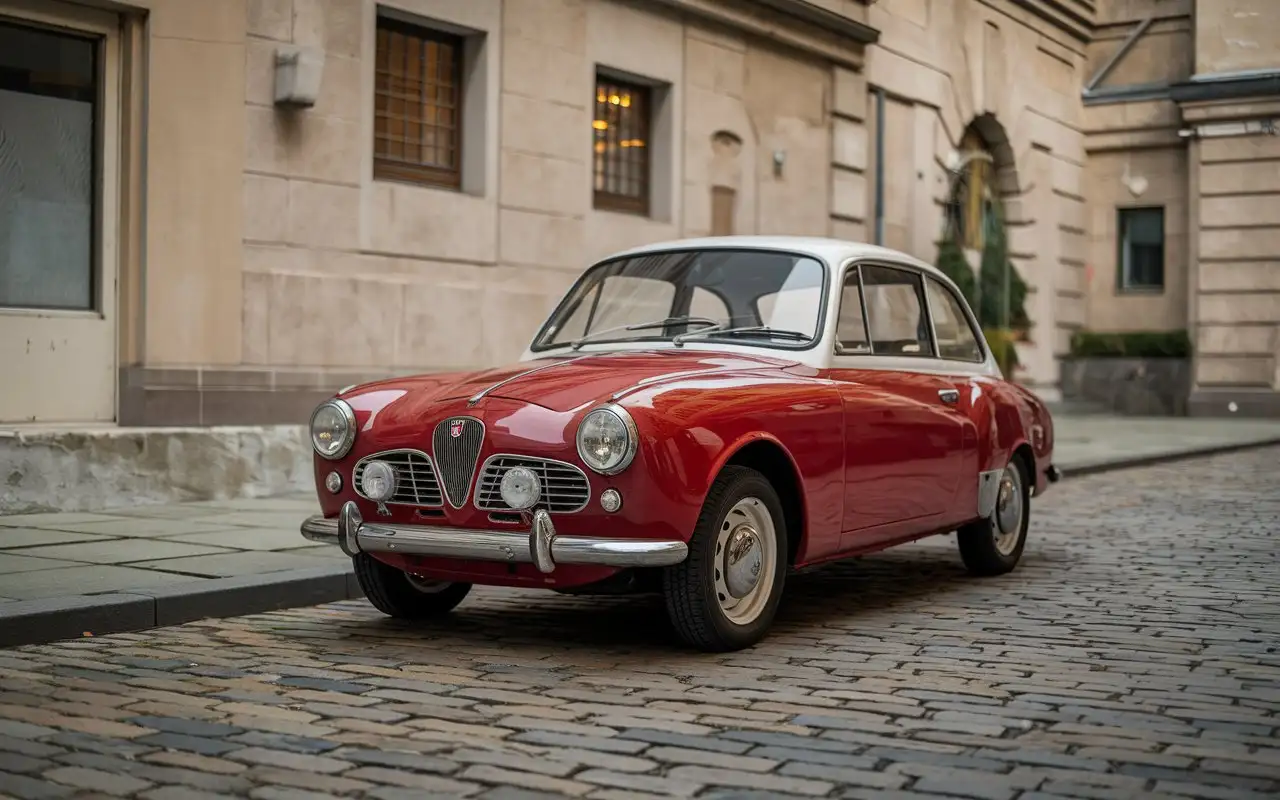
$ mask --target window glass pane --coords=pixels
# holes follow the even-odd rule
[[[931,313],[940,357],[947,359],[975,362],[981,362],[983,357],[977,337],[963,310],[957,297],[937,280],[930,278],[926,282]]]
[[[584,334],[594,334],[622,325],[663,320],[668,317],[688,315],[706,317],[725,324],[728,329],[763,325],[804,335],[776,334],[758,330],[709,333],[697,340],[786,347],[806,347],[816,338],[827,273],[821,261],[786,253],[745,249],[717,250],[663,252],[606,262],[587,270],[552,317],[534,349],[564,344]],[[704,327],[696,324],[675,324],[634,331],[622,331],[600,336],[597,342],[643,339],[652,341],[663,340]]]
[[[690,315],[711,319],[727,325],[730,321],[731,315],[728,307],[722,299],[712,292],[701,287],[696,287],[693,291],[690,306]]]
[[[672,283],[660,279],[616,275],[605,278],[601,288],[600,297],[590,328],[594,331],[664,318],[671,314],[676,287]],[[655,332],[651,330],[620,332],[618,339],[630,336],[651,336]]]
[[[461,38],[392,20],[379,18],[375,59],[375,168],[381,177],[407,177],[451,185],[459,184],[461,156],[461,63],[463,43]]]
[[[598,76],[595,89],[593,126],[593,184],[597,199],[607,207],[619,210],[647,211],[649,176],[650,88]]]
[[[837,340],[836,349],[840,354],[859,353],[870,353],[871,349],[867,337],[856,268],[848,274],[841,295],[836,336]]]
[[[0,23],[0,306],[88,310],[94,308],[93,273],[94,168],[96,84],[96,44],[91,40]]]
[[[932,352],[923,312],[922,288],[919,276],[908,271],[876,266],[862,266],[862,273],[873,352],[878,355],[930,356]]]
[[[1164,218],[1163,209],[1122,209],[1120,213],[1121,273],[1121,287],[1128,289],[1160,289],[1163,285],[1164,237]]]

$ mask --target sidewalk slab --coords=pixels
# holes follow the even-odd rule
[[[304,518],[319,511],[314,492],[302,491],[265,498],[241,498],[101,509],[79,512],[0,515],[0,647],[177,624],[203,618],[242,615],[363,597],[353,575],[350,560],[335,547],[319,546],[302,538],[297,528]],[[1056,460],[1065,477],[1280,443],[1280,420],[1118,417],[1104,414],[1059,414],[1055,416]]]

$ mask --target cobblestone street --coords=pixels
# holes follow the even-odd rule
[[[1280,447],[1071,479],[1035,503],[1029,545],[1018,572],[993,581],[968,578],[948,537],[793,577],[774,634],[755,650],[718,657],[677,648],[657,598],[587,598],[480,588],[445,623],[419,627],[391,622],[360,601],[0,652],[0,795],[17,797],[130,796],[161,800],[222,795],[258,798],[451,796],[637,798],[646,796],[920,798],[1260,798],[1280,791]]]

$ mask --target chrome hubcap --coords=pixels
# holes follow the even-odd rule
[[[759,498],[747,497],[736,503],[723,520],[717,535],[714,566],[714,587],[719,604],[729,621],[739,625],[749,624],[759,617],[768,603],[777,567],[777,554],[774,522],[766,506]]]
[[[425,594],[435,594],[441,592],[451,585],[450,582],[432,580],[406,573],[407,582],[415,589],[419,592]]]
[[[1021,474],[1016,465],[1011,463],[1005,469],[1001,477],[996,507],[994,531],[996,549],[1003,555],[1010,555],[1016,547],[1021,534],[1022,523],[1025,510],[1025,494],[1022,484]]]
[[[761,570],[761,551],[758,534],[753,528],[744,525],[732,531],[725,549],[724,567],[728,592],[735,598],[743,598],[758,584]]]

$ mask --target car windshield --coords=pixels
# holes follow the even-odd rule
[[[612,260],[589,269],[577,282],[546,323],[531,348],[536,351],[571,345],[637,341],[669,341],[681,335],[697,332],[697,336],[681,337],[689,341],[729,341],[739,344],[799,349],[810,346],[818,335],[826,276],[825,265],[812,257],[770,250],[736,249],[711,249],[664,252]]]

